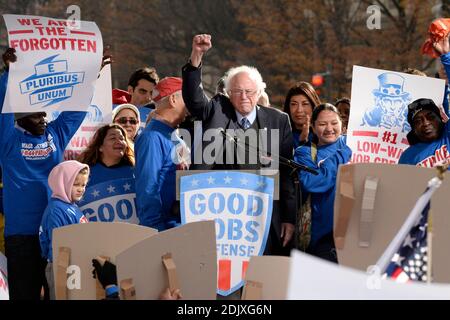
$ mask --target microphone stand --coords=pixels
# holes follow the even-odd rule
[[[299,223],[298,219],[298,214],[302,204],[301,183],[299,177],[298,172],[302,170],[313,174],[318,176],[318,172],[316,170],[309,167],[301,164],[295,161],[284,157],[280,155],[275,155],[265,152],[269,157],[274,159],[286,167],[291,169],[290,175],[292,176],[294,182],[295,194],[295,232],[294,230],[295,242],[294,240],[295,249],[298,249]],[[230,136],[222,127],[219,130],[225,139],[232,141],[236,147],[240,147],[246,152],[256,152],[258,159],[262,151],[255,147],[251,146],[245,141],[243,143],[235,136]]]

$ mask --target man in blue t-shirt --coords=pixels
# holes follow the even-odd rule
[[[444,124],[439,109],[436,105],[433,100],[423,98],[413,101],[408,107],[408,120],[412,129],[407,136],[410,146],[404,151],[399,160],[399,164],[408,164],[426,167],[433,167],[437,165],[446,163],[450,159],[450,155],[448,151],[450,132],[449,122]]]
[[[408,164],[425,167],[433,167],[440,164],[444,164],[448,162],[450,158],[448,148],[450,144],[450,126],[449,122],[444,123],[444,116],[443,112],[444,110],[448,118],[449,109],[443,110],[439,109],[433,100],[421,98],[414,101],[408,106],[408,114],[407,119],[412,129],[407,136],[410,146],[404,151],[399,160],[399,164]],[[449,35],[433,45],[436,51],[440,56],[440,60],[446,71],[448,77],[450,73],[450,50]],[[445,96],[443,104],[447,105],[447,97]],[[444,95],[448,94],[447,89]]]
[[[189,151],[187,147],[177,135],[175,131],[188,113],[181,93],[182,83],[181,78],[169,77],[160,81],[153,91],[153,97],[156,104],[156,110],[152,119],[148,125],[138,137],[135,144],[136,166],[136,189],[137,211],[140,225],[151,227],[162,231],[176,226],[180,221],[180,217],[174,205],[176,201],[175,183],[176,179],[176,169],[186,169],[187,164],[182,161],[190,158]]]

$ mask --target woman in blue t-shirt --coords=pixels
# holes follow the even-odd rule
[[[125,129],[118,124],[108,124],[98,129],[89,145],[83,153],[79,156],[78,161],[89,165],[91,172],[84,202],[79,205],[85,208],[83,212],[90,221],[98,221],[109,222],[116,221],[137,223],[137,216],[135,206],[135,178],[134,174],[135,160],[133,144],[127,136]]]

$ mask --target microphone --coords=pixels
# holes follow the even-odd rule
[[[282,164],[287,165],[292,168],[296,168],[313,174],[318,176],[318,171],[301,164],[293,160],[285,158],[280,155],[274,155],[266,152],[270,159],[277,161]],[[252,150],[260,154],[262,150],[255,149],[250,146],[244,141],[244,144],[240,141],[238,137],[229,135],[224,128],[220,127],[216,129],[223,135],[223,137],[233,142],[237,146],[243,147],[247,150]]]
[[[221,127],[217,128],[217,130],[221,133],[224,138],[229,140],[230,141],[234,141],[232,142],[237,143],[239,141],[238,137],[234,136],[231,136],[231,135],[227,133],[225,129]]]

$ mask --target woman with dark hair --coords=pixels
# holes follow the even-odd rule
[[[80,204],[86,217],[91,221],[96,221],[109,222],[116,221],[134,223],[138,223],[135,202],[136,197],[135,190],[135,178],[134,174],[135,160],[133,144],[127,136],[126,130],[121,126],[117,124],[109,124],[99,128],[96,132],[92,140],[84,152],[79,156],[78,161],[89,165],[90,169],[90,177],[85,196],[84,203]]]
[[[307,200],[310,199],[311,213],[311,230],[310,239],[306,251],[311,254],[330,261],[337,262],[337,258],[334,244],[333,233],[333,211],[335,192],[336,179],[339,165],[347,163],[351,157],[352,151],[346,144],[346,137],[341,135],[342,129],[342,121],[338,110],[332,104],[327,103],[317,106],[313,111],[311,120],[312,128],[314,134],[313,141],[296,149],[295,156],[295,160],[302,164],[317,170],[320,174],[314,175],[305,171],[300,171],[299,176],[302,186],[303,199]]]
[[[117,124],[110,124],[100,127],[96,132],[93,139],[84,152],[80,154],[78,161],[90,165],[91,175],[89,181],[89,185],[97,184],[106,181],[121,178],[126,178],[134,176],[134,168],[135,162],[134,151],[132,142],[128,139],[127,134],[124,128]]]
[[[299,82],[290,88],[286,96],[284,106],[284,110],[289,116],[292,128],[294,140],[294,148],[307,143],[312,138],[312,134],[310,132],[310,121],[312,113],[315,107],[321,103],[319,98],[315,90],[311,84],[307,82]]]

